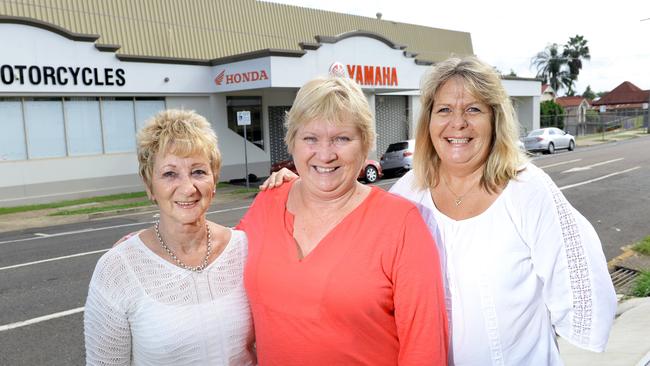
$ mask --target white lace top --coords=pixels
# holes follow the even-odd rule
[[[96,266],[89,288],[84,317],[86,352],[86,363],[92,365],[254,365],[252,319],[243,284],[243,269],[247,254],[247,242],[245,234],[241,231],[233,230],[231,239],[220,256],[201,273],[191,272],[171,264],[148,249],[137,235],[116,246],[102,256]]]
[[[414,175],[411,171],[394,185],[391,191],[414,201],[419,207],[433,234],[442,240],[445,259],[442,264],[446,271],[451,305],[452,363],[456,365],[562,365],[555,339],[555,332],[577,346],[594,351],[604,351],[616,307],[616,298],[598,236],[590,223],[572,207],[548,175],[530,163],[516,180],[512,180],[493,204],[477,217],[456,221],[439,212],[433,202],[429,190],[418,190],[413,187]]]

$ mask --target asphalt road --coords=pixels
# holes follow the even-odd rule
[[[80,365],[84,363],[83,335],[83,308],[88,284],[96,261],[120,237],[126,233],[149,226],[153,218],[150,213],[44,228],[0,234],[0,365]],[[573,152],[559,152],[554,155],[533,157],[534,163],[544,169],[562,190],[569,201],[594,225],[603,243],[603,248],[608,260],[620,254],[620,248],[650,234],[650,136],[627,141],[579,149]],[[225,225],[234,225],[251,203],[249,199],[211,208],[208,218]],[[378,182],[384,188],[389,188],[396,179],[388,179]]]

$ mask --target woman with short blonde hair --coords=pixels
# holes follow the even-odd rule
[[[257,353],[261,365],[443,365],[447,362],[448,331],[440,269],[436,264],[438,256],[435,243],[414,205],[381,189],[364,185],[357,181],[358,174],[375,137],[369,105],[360,87],[348,78],[331,77],[312,80],[300,89],[287,119],[287,143],[300,178],[278,189],[261,192],[239,225],[249,237],[250,254],[245,273],[245,281],[255,323]]]
[[[252,365],[256,363],[253,347],[253,330],[250,310],[243,284],[243,270],[248,251],[245,233],[206,220],[206,213],[214,197],[221,161],[216,135],[206,119],[192,111],[166,110],[149,120],[138,134],[138,151],[139,171],[150,199],[159,206],[159,217],[153,226],[132,235],[113,247],[99,259],[89,286],[84,316],[86,359],[87,365]]]

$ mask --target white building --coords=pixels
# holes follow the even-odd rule
[[[121,46],[97,43],[99,36],[74,33],[57,25],[35,19],[4,15],[0,19],[0,43],[4,49],[0,64],[0,205],[7,206],[59,200],[94,195],[144,190],[136,170],[135,133],[148,117],[165,108],[193,109],[208,119],[217,133],[224,159],[221,180],[245,177],[244,146],[246,142],[249,173],[266,176],[272,163],[289,158],[283,143],[283,118],[292,103],[298,88],[311,78],[326,74],[334,63],[342,64],[345,72],[362,86],[374,111],[378,135],[376,151],[371,152],[370,158],[378,158],[390,142],[411,137],[419,111],[418,90],[421,77],[432,62],[419,60],[404,47],[377,33],[366,31],[350,31],[334,36],[313,35],[315,42],[302,42],[297,50],[266,49],[207,60],[140,55],[126,55],[117,53]],[[504,84],[515,102],[521,122],[529,129],[539,127],[540,81],[534,79],[504,78]],[[250,110],[252,122],[247,131],[248,140],[244,140],[242,127],[236,124],[236,111]]]

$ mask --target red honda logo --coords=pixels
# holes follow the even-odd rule
[[[224,81],[225,70],[224,68],[215,78],[214,81],[216,84],[217,85],[222,85],[223,79]]]

